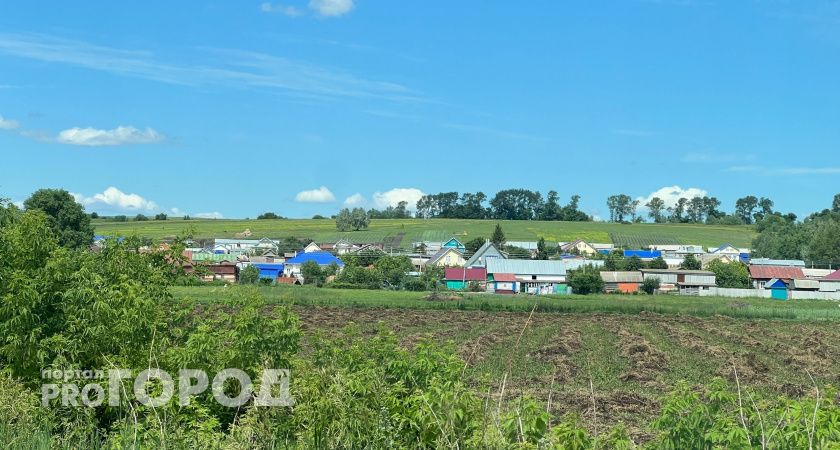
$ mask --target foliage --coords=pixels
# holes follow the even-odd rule
[[[497,223],[491,236],[490,241],[498,247],[503,247],[506,242],[506,238],[503,230],[502,229],[501,225]]]
[[[540,260],[548,260],[548,252],[546,248],[546,243],[544,238],[540,237],[537,243],[537,250],[536,254],[535,259]]]
[[[487,240],[482,237],[478,237],[464,243],[466,253],[470,255],[474,254],[484,245]]]
[[[354,208],[352,211],[347,208],[341,209],[336,217],[336,229],[344,232],[354,230],[354,231],[365,230],[367,229],[370,223],[370,218],[365,210],[361,208]]]
[[[640,289],[644,292],[649,295],[653,295],[660,287],[660,279],[657,277],[649,277],[645,278],[641,284]]]
[[[408,203],[405,201],[399,201],[396,207],[394,206],[389,206],[385,209],[380,211],[373,208],[367,211],[368,217],[372,219],[399,219],[410,218],[411,214],[408,208]]]
[[[59,189],[40,189],[31,195],[24,203],[25,209],[30,210],[36,209],[44,212],[48,219],[48,224],[57,238],[60,245],[69,248],[80,248],[88,246],[92,241],[94,232],[90,222],[90,216],[84,213],[84,209],[68,191]]]
[[[135,223],[136,222],[147,221],[150,219],[148,217],[142,214],[137,214],[134,218]]]
[[[598,270],[591,266],[583,266],[582,268],[570,271],[567,278],[568,285],[572,288],[572,293],[583,295],[593,294],[602,292],[604,288],[604,283]]]
[[[303,283],[309,285],[322,286],[330,274],[315,261],[310,260],[302,263],[300,271],[303,278]]]
[[[623,270],[630,271],[637,271],[644,268],[644,263],[640,257],[634,255],[624,261],[624,266]]]
[[[680,268],[686,270],[701,270],[702,266],[701,262],[692,254],[687,254],[680,265]]]
[[[270,220],[283,219],[285,218],[273,212],[266,212],[257,216],[256,220]]]
[[[660,256],[656,258],[655,258],[648,263],[648,268],[653,269],[668,269],[668,265],[664,258]]]
[[[382,256],[374,263],[374,267],[381,275],[382,280],[394,287],[401,285],[408,272],[412,271],[415,267],[408,256]]]
[[[607,203],[610,215],[610,221],[617,222],[624,222],[626,217],[635,215],[636,206],[638,205],[638,201],[633,201],[630,196],[623,194],[608,196]]]
[[[260,271],[255,265],[249,265],[239,271],[239,282],[242,284],[254,284],[258,283]]]
[[[383,286],[384,279],[381,271],[371,268],[364,267],[356,265],[347,265],[336,278],[334,282],[330,287],[343,288],[372,289],[381,289]]]
[[[167,220],[168,217],[167,214],[163,213],[159,213],[155,215],[154,220],[158,221],[162,221]]]
[[[724,288],[732,288],[747,289],[752,287],[751,278],[749,274],[748,268],[745,264],[738,262],[727,263],[720,260],[714,260],[708,264],[707,269],[715,273],[716,286]]]

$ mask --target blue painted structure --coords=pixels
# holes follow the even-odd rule
[[[657,258],[662,256],[662,252],[658,250],[624,250],[623,255],[626,259],[635,256],[644,259],[652,259]]]
[[[258,277],[274,280],[282,275],[284,268],[284,264],[280,263],[254,263],[252,265],[258,268],[260,273]]]
[[[339,267],[343,267],[344,263],[339,258],[328,252],[321,251],[321,252],[300,253],[293,258],[286,260],[286,265],[303,264],[309,261],[313,261],[322,266],[327,266],[333,263],[337,264]]]
[[[442,247],[447,248],[455,248],[461,251],[463,251],[466,249],[464,245],[459,241],[455,238],[451,238],[450,240],[445,243],[444,243]]]
[[[779,300],[788,300],[788,284],[784,280],[780,279],[773,279],[768,281],[765,285],[765,289],[771,289],[771,298]]]

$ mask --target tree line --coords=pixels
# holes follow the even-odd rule
[[[540,192],[524,189],[508,189],[497,192],[490,200],[484,192],[469,193],[447,192],[425,195],[416,203],[417,218],[489,219],[504,220],[552,220],[575,221],[591,221],[591,217],[578,209],[580,195],[573,195],[567,205],[561,205],[559,194],[555,191],[549,191],[545,199]]]
[[[796,221],[796,215],[792,213],[782,214],[774,210],[774,202],[769,198],[750,195],[737,199],[733,213],[729,214],[721,210],[721,201],[715,197],[705,196],[697,196],[690,198],[679,198],[673,206],[667,206],[665,200],[659,197],[653,197],[643,205],[639,199],[634,200],[628,194],[617,194],[609,196],[606,203],[609,211],[609,220],[613,222],[646,222],[646,217],[639,209],[642,205],[646,210],[646,216],[655,223],[702,223],[727,225],[754,224],[771,215],[780,215],[791,221]]]

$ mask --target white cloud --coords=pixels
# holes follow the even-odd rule
[[[708,191],[698,188],[690,188],[684,189],[679,186],[675,185],[671,186],[665,187],[653,192],[646,197],[638,197],[637,200],[639,200],[642,207],[654,197],[658,197],[664,201],[666,207],[673,207],[680,198],[690,199],[696,197],[708,196]]]
[[[20,123],[14,120],[6,119],[1,115],[0,116],[0,130],[14,130],[20,127]]]
[[[198,218],[207,219],[222,219],[224,218],[223,214],[217,211],[213,212],[204,212],[195,214],[194,217]]]
[[[365,197],[360,193],[356,193],[344,199],[344,205],[347,206],[352,207],[364,205],[366,201]]]
[[[265,2],[260,5],[261,11],[267,13],[278,13],[290,17],[297,17],[303,15],[303,11],[296,7],[287,5],[279,4],[273,4],[269,2]]]
[[[406,201],[408,210],[415,210],[417,201],[425,194],[420,190],[415,188],[395,188],[383,193],[377,192],[373,193],[373,198],[375,205],[379,208],[385,208],[389,206],[396,206],[401,201]]]
[[[159,209],[158,205],[153,201],[144,198],[137,194],[128,194],[123,192],[117,188],[112,186],[107,188],[104,192],[96,194],[90,197],[75,193],[71,193],[77,202],[85,206],[107,206],[124,210],[140,210],[153,211]]]
[[[70,145],[87,146],[111,146],[158,143],[165,139],[164,135],[150,128],[143,130],[130,126],[120,126],[111,130],[106,130],[91,128],[73,128],[61,131],[56,138],[57,142]]]
[[[319,187],[321,188],[299,192],[295,198],[296,201],[306,203],[326,203],[335,201],[335,195],[325,186]]]
[[[337,17],[345,14],[351,11],[354,6],[354,0],[310,0],[309,7],[314,10],[320,15],[326,17]]]

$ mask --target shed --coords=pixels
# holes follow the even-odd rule
[[[643,276],[641,272],[635,271],[601,271],[600,275],[604,283],[604,290],[609,293],[614,292],[629,293],[638,292],[640,285],[643,281]]]
[[[781,300],[787,300],[789,297],[788,289],[789,287],[789,283],[782,279],[774,278],[766,282],[764,286],[765,289],[769,289],[771,292],[771,298]]]

